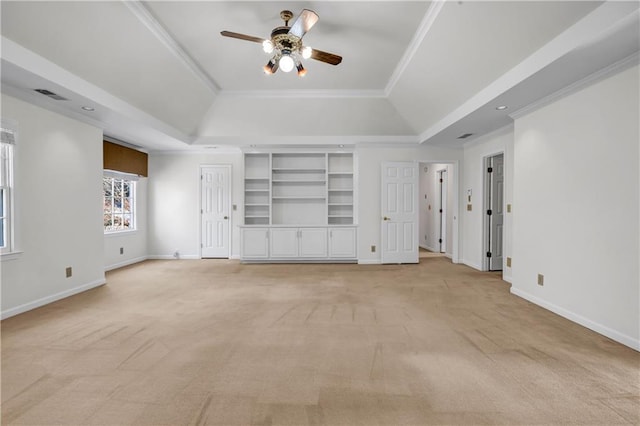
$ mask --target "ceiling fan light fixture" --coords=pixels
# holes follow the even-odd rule
[[[303,77],[306,75],[307,71],[303,66],[302,63],[298,63],[297,65],[296,63],[297,73],[299,77]]]
[[[272,41],[270,40],[264,40],[262,44],[264,52],[268,54],[272,53],[274,49],[274,45]]]
[[[289,72],[293,69],[295,64],[294,61],[289,54],[283,54],[279,61],[279,66],[282,70],[284,72]]]
[[[272,59],[263,67],[264,73],[269,75],[273,74],[277,71],[278,67],[278,61],[276,61]]]
[[[301,50],[301,56],[305,59],[309,59],[311,56],[312,52],[312,48],[308,46],[304,46]]]

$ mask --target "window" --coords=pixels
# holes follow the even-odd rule
[[[135,230],[135,181],[129,178],[120,176],[115,176],[110,174],[106,174],[103,178],[103,201],[104,211],[103,215],[104,229],[104,233],[109,233]]]
[[[8,119],[2,119],[0,147],[0,245],[1,253],[10,253],[13,249],[13,237],[12,233],[13,229],[12,216],[13,184],[13,154],[16,137],[16,126],[10,124]]]

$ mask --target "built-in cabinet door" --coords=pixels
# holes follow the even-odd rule
[[[353,259],[357,257],[356,244],[357,239],[356,228],[329,228],[329,258],[348,258]]]
[[[242,258],[247,259],[265,259],[269,257],[269,228],[243,228],[241,232],[242,254]]]
[[[327,258],[327,228],[302,228],[298,230],[299,242],[299,257],[310,258]]]
[[[287,258],[298,257],[298,228],[272,228],[271,232],[270,244],[271,258]]]

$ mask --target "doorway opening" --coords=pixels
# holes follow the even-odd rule
[[[501,271],[503,267],[504,219],[504,154],[501,153],[484,158],[484,241],[483,248],[485,252],[483,269],[487,271]]]
[[[458,252],[457,237],[458,233],[457,224],[457,170],[455,163],[421,162],[419,166],[419,198],[418,202],[419,210],[419,245],[421,253],[427,252],[441,255],[451,258],[454,263],[458,262]]]

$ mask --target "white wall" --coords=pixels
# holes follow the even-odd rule
[[[147,237],[148,239],[147,227],[148,216],[147,209],[147,178],[141,177],[136,183],[136,230],[131,232],[122,232],[104,235],[104,260],[105,270],[110,270],[145,260],[147,257]],[[123,248],[124,253],[120,255],[120,248]]]
[[[2,116],[18,121],[18,140],[15,152],[15,227],[16,249],[23,252],[16,260],[3,260],[1,264],[2,318],[11,316],[104,283],[102,204],[102,130],[65,117],[2,94]],[[65,278],[65,267],[73,267],[73,277]]]
[[[514,180],[513,293],[521,296],[625,344],[640,350],[639,267],[639,101],[639,71],[637,65],[518,119],[515,123]],[[544,286],[537,286],[538,273],[544,274]]]
[[[148,204],[149,211],[148,232],[148,253],[150,258],[172,258],[175,251],[179,251],[181,258],[200,258],[200,166],[228,164],[232,166],[232,204],[237,205],[237,211],[232,211],[231,220],[232,237],[231,248],[232,257],[238,258],[240,251],[240,237],[238,225],[243,224],[243,154],[239,151],[230,153],[194,154],[150,154],[149,159]]]
[[[466,144],[464,150],[463,183],[460,188],[462,196],[461,205],[463,223],[462,238],[463,243],[462,250],[462,262],[478,270],[483,270],[483,262],[486,250],[483,246],[484,200],[484,162],[486,157],[505,152],[505,203],[511,203],[513,169],[510,164],[510,156],[507,152],[509,147],[513,144],[513,126],[507,126]],[[511,240],[512,234],[510,214],[506,212],[504,226],[503,259],[511,255]],[[511,271],[503,264],[503,274],[509,276]],[[468,190],[472,191],[471,202],[468,201]],[[472,205],[472,211],[467,210],[468,203]]]
[[[358,167],[358,195],[359,199],[358,208],[359,227],[358,250],[359,263],[381,263],[380,249],[381,235],[381,165],[382,161],[403,161],[436,162],[443,163],[447,162],[456,163],[462,159],[462,150],[448,149],[430,146],[421,146],[414,148],[382,148],[362,147],[357,149]],[[449,184],[456,188],[458,183],[456,167],[452,167]],[[454,221],[458,221],[458,212],[454,206]],[[376,246],[376,252],[369,251],[372,245]],[[458,235],[452,232],[452,238],[458,239]]]

